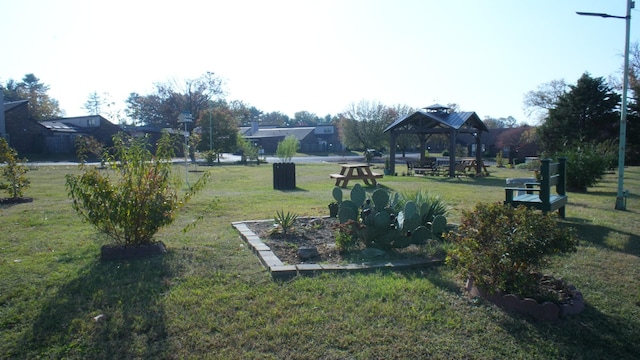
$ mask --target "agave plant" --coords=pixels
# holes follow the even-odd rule
[[[287,235],[289,231],[294,229],[294,226],[299,216],[298,214],[287,212],[285,215],[284,210],[279,210],[281,211],[276,211],[276,215],[274,218],[275,223],[278,225],[277,231],[283,233],[281,234]]]

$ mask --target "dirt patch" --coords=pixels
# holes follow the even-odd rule
[[[373,258],[361,247],[348,252],[341,252],[336,249],[335,240],[335,234],[338,223],[337,218],[320,217],[316,218],[299,218],[293,230],[285,234],[273,230],[277,228],[274,221],[250,222],[245,222],[248,228],[254,232],[278,257],[284,263],[290,265],[309,263],[357,263],[374,260],[388,260],[412,258],[429,258],[423,246],[410,246],[404,249],[396,249],[377,254]],[[318,255],[308,259],[301,259],[297,252],[300,248],[316,247]]]

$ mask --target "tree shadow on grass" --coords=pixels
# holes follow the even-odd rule
[[[62,286],[49,298],[42,301],[43,305],[40,314],[33,322],[32,330],[26,333],[19,344],[27,358],[42,356],[54,358],[104,358],[113,359],[136,358],[160,358],[166,356],[168,351],[166,326],[163,306],[159,300],[174,276],[175,270],[170,268],[172,253],[168,252],[164,255],[135,260],[104,262],[96,260],[87,267],[79,271],[80,275]]]
[[[498,178],[489,176],[483,177],[456,177],[452,178],[448,177],[438,177],[430,176],[425,178],[429,180],[442,183],[461,184],[475,186],[481,186],[498,187],[503,189],[507,187],[506,182],[504,178]]]
[[[640,235],[621,231],[605,226],[592,224],[589,220],[574,218],[567,218],[565,224],[574,227],[582,244],[585,242],[594,246],[605,248],[612,250],[619,251],[636,256],[640,256]],[[608,240],[613,237],[613,241],[618,240],[617,243]]]
[[[582,313],[565,317],[553,322],[536,321],[529,317],[513,313],[496,320],[507,333],[524,346],[542,341],[557,350],[557,358],[576,359],[636,359],[640,351],[640,342],[636,341],[640,334],[640,321],[632,316],[606,315],[587,303],[585,309]]]

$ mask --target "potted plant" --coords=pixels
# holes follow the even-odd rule
[[[121,134],[114,135],[114,154],[105,154],[110,170],[102,170],[80,163],[81,175],[66,175],[66,187],[74,209],[82,218],[108,237],[114,243],[101,247],[101,258],[107,260],[146,256],[165,252],[164,244],[155,241],[154,236],[160,228],[173,222],[178,208],[185,204],[194,194],[203,188],[209,178],[209,174],[205,172],[187,191],[182,197],[178,197],[178,189],[182,186],[179,178],[172,175],[173,140],[168,133],[164,133],[158,143],[156,153],[152,154],[145,138],[131,138]],[[115,173],[113,177],[109,176],[111,171]]]
[[[547,264],[550,255],[575,252],[577,243],[574,229],[559,226],[551,214],[543,214],[523,206],[516,208],[498,203],[492,204],[478,203],[473,211],[463,211],[462,221],[458,228],[445,237],[453,243],[453,250],[447,255],[447,263],[453,266],[461,276],[468,279],[467,288],[473,295],[485,297],[500,306],[514,311],[526,313],[538,318],[551,320],[565,314],[579,312],[584,306],[582,295],[569,285],[552,277],[540,275],[542,266]],[[567,304],[575,304],[577,307],[568,307]]]
[[[299,142],[295,136],[291,135],[279,142],[276,151],[276,155],[280,158],[281,162],[273,164],[273,177],[274,189],[279,190],[290,190],[296,188],[296,182],[295,163],[291,162],[291,160],[299,148]]]
[[[338,216],[339,209],[340,205],[342,202],[342,194],[343,196],[342,190],[338,187],[334,187],[332,194],[334,201],[330,202],[328,205],[330,217],[335,218]]]

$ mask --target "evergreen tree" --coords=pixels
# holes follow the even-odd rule
[[[598,142],[617,137],[619,117],[618,107],[621,99],[606,82],[602,77],[593,78],[585,72],[575,85],[569,85],[570,90],[560,95],[554,108],[550,109],[544,122],[539,128],[539,136],[545,150],[551,153],[562,151],[566,146],[571,146],[580,142],[590,141]]]

